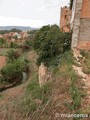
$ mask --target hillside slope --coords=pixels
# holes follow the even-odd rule
[[[1,93],[0,94],[0,120],[73,120],[73,119],[74,118],[67,118],[61,117],[61,114],[70,113],[70,114],[75,113],[83,113],[88,109],[89,111],[89,108],[85,109],[83,109],[82,105],[84,98],[85,100],[86,93],[84,89],[82,88],[86,85],[84,85],[84,81],[82,81],[82,77],[77,75],[73,69],[72,65],[77,65],[71,51],[65,53],[60,63],[57,67],[51,68],[50,68],[53,74],[51,80],[45,85],[40,88],[39,86],[38,79],[38,68],[36,64],[36,60],[37,56],[35,52],[33,51],[29,52],[28,53],[28,58],[30,59],[31,63],[30,62],[31,68],[31,72],[28,81],[20,85],[13,88],[7,90]],[[78,119],[74,119],[75,120],[77,120]]]

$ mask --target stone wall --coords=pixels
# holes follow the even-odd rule
[[[78,46],[79,49],[89,49],[90,51],[90,0],[83,0],[82,5],[81,13],[80,22],[80,29],[79,33]]]
[[[78,45],[77,48],[79,49],[90,50],[90,41],[78,41]]]
[[[77,0],[76,3],[76,7],[74,19],[73,31],[72,38],[72,50],[73,48],[86,49],[90,49],[90,0]]]
[[[90,0],[83,0],[82,6],[81,17],[82,18],[90,18]]]
[[[79,41],[90,41],[90,19],[81,19],[80,22],[81,23],[80,26],[79,39]]]
[[[70,11],[69,7],[65,6],[66,7],[61,8],[61,13],[60,22],[60,26],[61,30],[65,32],[69,32],[70,30],[70,26],[69,28],[71,16],[71,9]]]

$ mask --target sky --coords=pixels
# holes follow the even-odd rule
[[[25,26],[36,27],[34,28],[40,27],[44,25],[51,24],[58,24],[59,26],[60,16],[60,8],[63,6],[69,5],[69,0],[0,0],[0,26]]]

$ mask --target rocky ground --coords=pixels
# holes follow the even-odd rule
[[[73,68],[77,74],[81,77],[81,79],[83,82],[83,88],[85,92],[86,95],[85,96],[82,100],[81,106],[81,110],[85,113],[86,113],[90,114],[90,73],[86,73],[83,71],[83,67],[87,68],[87,66],[85,64],[85,58],[86,60],[85,56],[83,56],[81,55],[79,50],[75,50],[73,51],[74,55],[74,58],[75,56],[76,62],[78,64],[74,65],[73,64]],[[88,59],[90,55],[90,52],[86,51],[87,54],[88,52]],[[87,65],[89,65],[88,68],[90,65],[90,64]],[[86,119],[89,120],[89,118]],[[89,58],[88,60],[90,60]]]

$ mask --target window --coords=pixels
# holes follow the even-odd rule
[[[65,15],[65,20],[67,17],[67,15]]]

